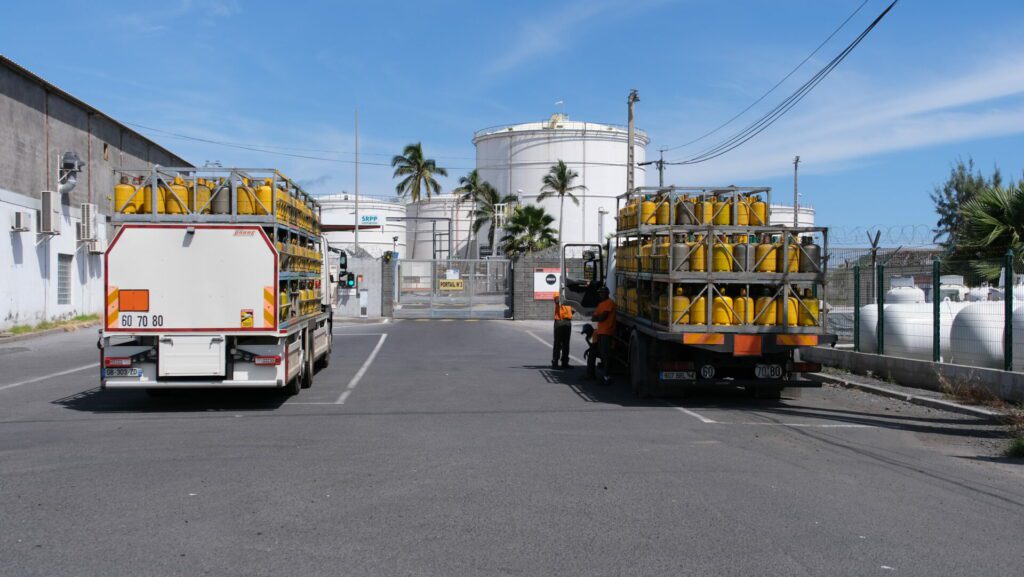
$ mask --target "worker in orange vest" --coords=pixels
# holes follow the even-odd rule
[[[602,383],[606,385],[610,384],[611,353],[616,329],[616,304],[610,297],[610,291],[605,285],[598,288],[598,294],[600,301],[595,309],[591,320],[598,323],[597,328],[594,332],[597,346],[593,346],[587,360],[587,376],[592,379],[596,377],[596,358],[600,356],[603,375]]]
[[[558,368],[559,359],[564,370],[572,367],[569,364],[569,351],[572,327],[573,308],[568,305],[562,304],[559,293],[556,292],[553,297],[554,307],[554,340],[551,364],[552,368]]]

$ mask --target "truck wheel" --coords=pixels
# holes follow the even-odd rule
[[[304,371],[301,381],[301,388],[307,389],[311,387],[313,383],[313,377],[315,370],[313,343],[313,336],[312,332],[307,332],[305,340]]]
[[[303,376],[300,372],[300,375],[298,375],[293,379],[287,382],[283,390],[283,394],[287,396],[294,396],[299,394],[301,390],[301,383]]]
[[[639,333],[635,331],[630,336],[628,355],[629,364],[628,368],[629,383],[632,390],[637,397],[642,398],[647,398],[650,394],[650,389],[648,381],[648,371],[646,366],[647,352],[647,347],[644,337]]]
[[[328,349],[324,355],[320,359],[316,361],[315,365],[318,371],[322,370],[328,367],[330,363],[330,359],[333,347],[333,336],[329,333],[328,340]]]

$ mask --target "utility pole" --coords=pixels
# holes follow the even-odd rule
[[[798,154],[794,159],[794,182],[793,223],[794,228],[798,226],[798,211],[799,207],[798,192],[798,166],[800,161],[800,157]]]
[[[636,89],[632,89],[629,94],[627,101],[628,101],[627,160],[627,172],[626,176],[627,192],[632,193],[634,185],[634,103],[640,100]]]
[[[355,218],[354,235],[354,244],[357,254],[359,247],[359,229],[360,225],[359,208],[359,163],[358,112],[358,108],[356,108],[354,117],[355,123],[355,146],[354,163],[355,185],[355,191],[354,214]]]
[[[664,188],[664,171],[665,163],[663,155],[665,149],[659,149],[659,160],[653,161],[646,161],[638,164],[638,166],[645,166],[653,164],[657,165],[659,173],[659,188]]]

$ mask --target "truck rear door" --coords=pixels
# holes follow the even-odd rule
[[[603,248],[600,244],[568,243],[562,246],[561,260],[560,293],[563,302],[573,307],[577,313],[589,318],[599,301],[597,291],[605,282]]]

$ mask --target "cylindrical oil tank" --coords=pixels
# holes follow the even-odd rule
[[[559,214],[559,199],[555,197],[538,202],[556,219],[562,218],[562,242],[605,242],[599,235],[599,221],[604,213],[615,214],[617,203],[616,197],[626,191],[626,171],[623,166],[627,150],[627,128],[623,126],[571,120],[563,114],[555,114],[543,121],[490,127],[477,131],[473,139],[476,149],[476,165],[480,178],[496,188],[500,196],[515,195],[521,204],[538,204],[537,197],[541,192],[543,178],[561,158],[578,176],[573,182],[587,187],[575,193],[580,204],[566,202],[563,215]],[[646,161],[645,148],[650,140],[641,129],[634,132],[634,161],[638,164]],[[634,186],[645,186],[645,167],[637,166],[634,170]],[[605,222],[604,232],[612,230],[613,224]],[[558,228],[557,220],[552,226]]]
[[[362,224],[359,233],[359,248],[374,257],[379,257],[388,251],[396,250],[401,258],[407,258],[407,221],[387,221],[388,217],[406,217],[406,205],[399,198],[360,197],[359,201],[359,220]],[[354,248],[355,235],[354,228],[356,221],[354,196],[342,194],[322,196],[317,199],[321,202],[322,227],[325,235],[332,246],[351,252]],[[447,223],[440,223],[442,229],[447,232]],[[421,258],[431,258],[429,254]]]
[[[916,304],[925,302],[925,294],[923,290],[915,286],[894,286],[886,292],[885,297],[886,304]]]
[[[885,351],[887,355],[926,360],[932,360],[933,334],[933,303],[928,303],[885,304]],[[944,301],[940,303],[940,357],[947,362],[951,360],[951,332],[954,320],[967,303]],[[868,305],[861,308],[861,350],[867,352],[875,352],[877,313],[877,305]],[[870,339],[865,343],[865,330],[870,330]],[[866,327],[866,323],[870,323],[870,328]]]
[[[768,218],[770,226],[793,226],[793,209],[792,205],[775,204],[771,204]],[[801,227],[813,227],[815,222],[815,209],[809,206],[800,205],[798,212],[798,216],[797,225]]]
[[[479,234],[473,233],[470,241],[471,227],[471,215],[473,207],[471,202],[460,202],[459,195],[443,194],[434,196],[429,199],[422,197],[420,201],[406,204],[406,213],[411,218],[452,219],[451,258],[475,258],[477,245],[481,247],[481,253],[485,254],[489,245],[488,234],[488,227],[481,228]],[[408,258],[420,259],[443,258],[448,249],[448,220],[409,220],[407,230]],[[503,232],[497,231],[494,239],[497,245]],[[557,210],[549,213],[555,215]],[[566,203],[567,207],[572,203]]]
[[[954,317],[950,335],[951,354],[949,362],[966,365],[993,368],[1003,368],[1003,336],[1005,304],[1001,302],[977,302],[968,304]],[[1022,310],[1018,308],[1014,312]]]

